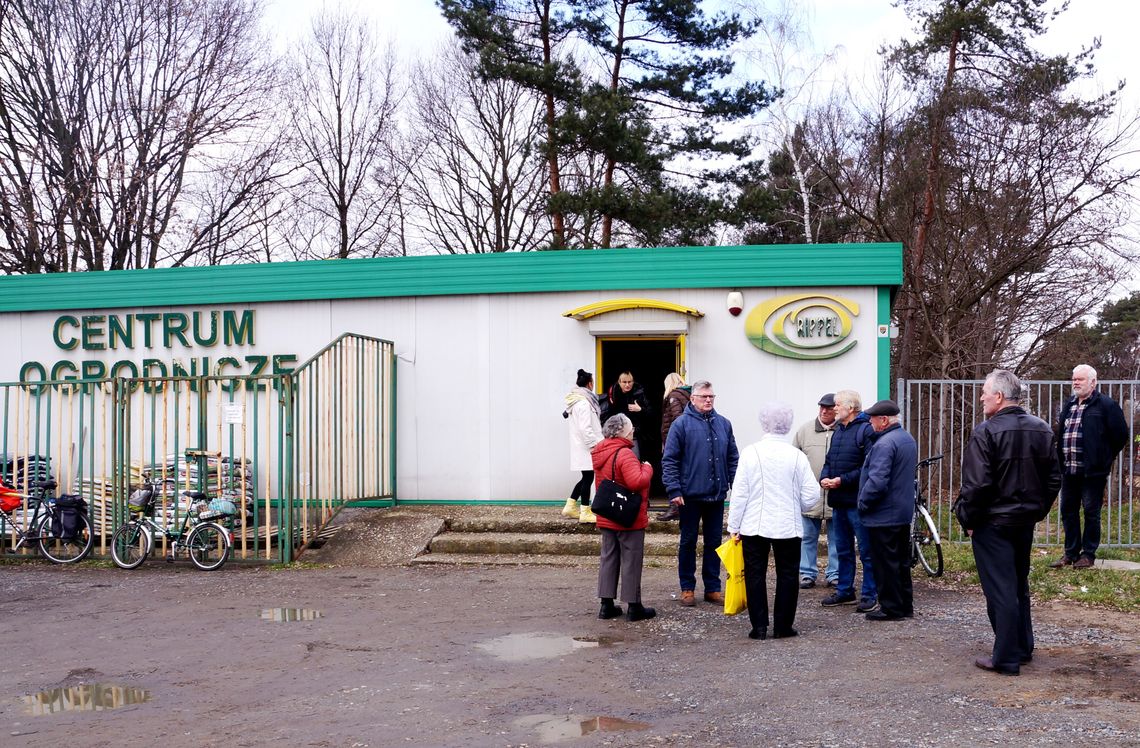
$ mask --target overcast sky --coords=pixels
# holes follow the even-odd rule
[[[1072,0],[1070,9],[1057,21],[1043,43],[1048,51],[1074,51],[1097,36],[1101,37],[1102,49],[1097,58],[1100,82],[1107,88],[1121,78],[1132,76],[1138,60],[1136,30],[1140,28],[1140,4],[1115,0]],[[902,11],[885,0],[807,0],[814,11],[815,22],[811,24],[811,32],[818,49],[826,51],[842,45],[843,68],[857,73],[874,63],[875,52],[883,42],[893,42],[909,32],[910,25]],[[428,51],[449,35],[449,29],[433,0],[364,0],[360,2],[331,0],[332,4],[355,8],[375,19],[382,35],[394,38],[402,50],[413,55]],[[268,20],[279,44],[284,45],[287,39],[305,31],[310,14],[321,4],[313,0],[266,0]],[[1130,91],[1128,101],[1140,101],[1137,91]]]

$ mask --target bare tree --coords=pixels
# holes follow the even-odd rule
[[[225,150],[246,143],[251,128],[259,122],[273,78],[257,30],[260,8],[254,0],[7,0],[0,21],[0,148],[4,149],[0,169],[0,261],[6,272],[42,272],[152,267],[165,258],[164,245],[182,245],[180,257],[189,258],[232,217],[251,191],[237,188],[213,219],[213,231],[194,231],[196,217],[187,213],[183,193],[207,162],[226,163]]]
[[[907,329],[900,346],[908,352],[899,374],[908,377],[979,377],[996,364],[1022,368],[1049,338],[1097,306],[1137,253],[1120,239],[1140,170],[1128,164],[1129,143],[1137,136],[1138,120],[1113,116],[1112,97],[1086,102],[1066,96],[1055,80],[1042,75],[1021,90],[1005,90],[999,100],[976,97],[955,106],[935,125],[942,128],[938,194],[921,261],[909,252],[905,282],[895,302],[895,315]],[[809,132],[818,167],[832,181],[845,207],[858,220],[847,239],[907,242],[927,219],[930,92],[907,93],[886,73],[874,106],[859,108],[836,104],[817,112]]]
[[[339,257],[383,255],[391,229],[394,198],[391,175],[384,172],[392,168],[390,143],[395,131],[395,116],[401,97],[396,85],[397,63],[393,47],[380,50],[374,30],[363,19],[344,11],[322,10],[312,21],[311,34],[298,44],[290,73],[292,145],[305,177],[294,187],[297,207],[303,215],[295,216],[288,239],[295,256]]]
[[[789,0],[773,0],[763,5],[738,0],[735,6],[744,19],[757,24],[759,32],[741,45],[752,69],[759,69],[780,94],[761,114],[761,123],[751,129],[760,141],[785,159],[798,199],[797,219],[806,243],[816,243],[821,229],[821,216],[817,214],[816,192],[824,178],[812,170],[809,156],[804,152],[807,144],[802,135],[801,126],[811,106],[821,69],[835,61],[834,53],[819,54],[811,52],[810,21],[808,6]]]
[[[411,220],[431,248],[452,254],[534,250],[551,238],[551,222],[545,211],[545,166],[538,141],[542,132],[542,100],[518,84],[507,80],[485,80],[479,75],[476,61],[453,43],[416,71],[409,152],[414,155],[407,198],[414,211]]]

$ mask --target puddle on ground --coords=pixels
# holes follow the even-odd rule
[[[502,660],[514,662],[562,656],[584,648],[593,648],[601,646],[612,646],[615,642],[622,641],[619,637],[595,636],[573,637],[562,635],[527,633],[525,634],[512,634],[478,643],[476,647]]]
[[[260,614],[260,619],[268,621],[281,622],[311,621],[322,617],[322,613],[317,610],[294,608],[271,608],[269,609],[263,609]]]
[[[146,702],[152,698],[149,691],[136,688],[97,683],[51,689],[23,697],[26,714],[37,716],[66,712],[85,711],[103,711]]]
[[[555,743],[585,736],[597,732],[609,732],[645,730],[651,728],[648,723],[631,721],[612,717],[600,716],[584,719],[579,716],[567,715],[537,714],[515,720],[514,724],[519,728],[532,729],[537,733],[539,742],[543,744]]]

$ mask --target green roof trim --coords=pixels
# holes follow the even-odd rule
[[[867,286],[897,286],[902,284],[902,245],[898,243],[643,248],[377,258],[10,276],[0,276],[0,312],[152,307],[343,299],[517,293],[692,288],[798,287],[824,285]]]

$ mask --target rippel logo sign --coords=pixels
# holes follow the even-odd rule
[[[755,307],[745,320],[745,334],[751,343],[762,350],[779,356],[805,360],[818,360],[836,357],[853,348],[857,341],[850,338],[853,328],[853,318],[859,315],[859,305],[851,300],[824,294],[793,294],[769,300]]]

